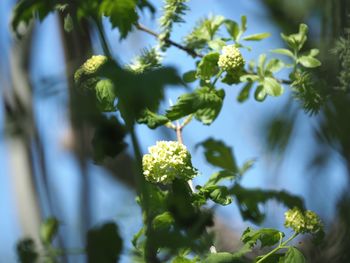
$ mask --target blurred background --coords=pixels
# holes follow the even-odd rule
[[[106,221],[116,221],[125,240],[122,262],[129,262],[130,241],[141,225],[141,212],[135,201],[135,188],[132,180],[133,164],[133,152],[131,146],[116,158],[107,160],[98,166],[91,159],[91,134],[75,130],[75,125],[70,114],[70,73],[93,54],[104,54],[95,28],[86,23],[83,34],[67,35],[63,29],[63,18],[58,14],[51,14],[43,21],[32,24],[29,31],[21,40],[16,39],[10,28],[11,14],[16,1],[4,0],[0,6],[0,227],[0,262],[16,262],[16,242],[26,236],[37,237],[41,220],[49,216],[56,216],[60,220],[59,241],[63,247],[79,248],[84,246],[85,234],[90,227]],[[222,140],[233,148],[239,165],[249,159],[256,158],[256,163],[243,179],[243,185],[254,188],[285,190],[304,198],[307,208],[316,211],[322,218],[326,227],[329,242],[324,245],[322,252],[304,248],[313,262],[350,262],[350,200],[348,195],[350,170],[350,102],[348,94],[350,77],[350,41],[348,33],[350,4],[345,0],[250,0],[193,0],[189,2],[191,14],[185,17],[186,23],[176,26],[172,39],[178,42],[191,31],[197,20],[210,14],[219,15],[238,21],[241,15],[248,16],[248,33],[269,32],[273,35],[264,41],[252,44],[253,51],[243,53],[246,60],[255,59],[262,53],[272,54],[268,50],[284,47],[279,32],[292,33],[297,32],[299,23],[309,24],[309,46],[321,49],[320,59],[324,65],[315,72],[323,102],[319,114],[311,114],[302,110],[298,101],[291,99],[292,95],[288,88],[283,96],[276,98],[271,97],[261,104],[252,98],[241,105],[236,99],[240,86],[225,87],[226,96],[222,112],[210,128],[194,121],[183,130],[184,142],[192,153],[194,166],[200,169],[201,175],[195,179],[195,184],[203,184],[214,169],[206,163],[202,151],[194,149],[196,144],[210,137]],[[118,30],[112,30],[107,20],[102,22],[113,55],[121,64],[128,63],[145,47],[153,46],[157,40],[143,32],[134,30],[125,41],[120,42]],[[217,209],[217,231],[222,231],[221,246],[233,249],[238,246],[241,232],[253,223],[242,221],[237,206],[233,205]],[[143,153],[158,140],[169,140],[177,138],[174,133],[166,129],[149,130],[146,126],[138,125],[137,130]],[[181,74],[194,68],[193,58],[172,46],[164,59],[164,65],[174,65]],[[271,200],[261,208],[268,215],[262,225],[283,229],[283,214],[286,208]],[[184,91],[182,87],[171,87],[166,90],[166,99],[162,104],[162,111]],[[154,17],[146,11],[141,17],[141,22],[157,32],[158,11]],[[82,260],[81,256],[70,256],[70,263]],[[161,1],[151,1],[157,9],[161,8]],[[287,72],[280,77],[289,77]]]

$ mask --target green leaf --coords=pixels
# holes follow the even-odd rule
[[[285,65],[281,60],[277,59],[271,59],[267,64],[265,68],[265,72],[271,73],[275,73],[281,70]]]
[[[302,56],[298,58],[298,62],[302,65],[307,68],[312,68],[319,67],[321,64],[321,62],[315,58],[310,56]]]
[[[87,246],[86,246],[88,262],[118,262],[119,256],[122,250],[122,240],[119,234],[118,228],[116,224],[112,222],[110,222],[102,225],[102,226],[94,228],[88,231],[87,236]]]
[[[306,56],[309,56],[314,57],[318,55],[319,53],[319,49],[310,49],[312,50],[308,50],[310,51],[306,53]]]
[[[31,20],[35,18],[37,18],[41,21],[51,12],[54,10],[54,3],[53,1],[41,0],[22,0],[18,2],[13,11],[13,17],[11,23],[12,28],[19,36],[18,28],[21,23],[28,25]]]
[[[250,74],[244,74],[246,75],[242,75],[240,78],[240,81],[243,82],[253,82],[259,80],[259,76],[258,75]]]
[[[34,240],[33,240],[29,238],[26,238],[21,240],[17,243],[16,248],[18,259],[19,262],[22,263],[37,263],[39,258],[39,254],[37,251],[37,249]]]
[[[230,253],[226,252],[218,252],[220,253],[215,253],[211,254],[205,259],[204,259],[203,263],[241,263],[246,262],[241,259],[241,258],[234,255]]]
[[[213,165],[224,169],[233,172],[237,172],[238,168],[237,169],[236,161],[233,154],[232,148],[225,145],[222,141],[210,138],[205,141],[201,143],[197,144],[203,147],[205,151],[204,154],[208,162]]]
[[[195,81],[196,80],[196,76],[197,72],[194,70],[190,71],[189,71],[183,74],[183,79],[186,83],[190,83]]]
[[[282,95],[284,90],[282,86],[273,78],[269,77],[265,77],[263,83],[264,89],[267,94],[271,96],[278,96]]]
[[[232,204],[232,199],[228,190],[227,187],[223,186],[212,185],[204,188],[208,195],[210,199],[216,203],[217,203],[224,206],[229,205],[231,202]]]
[[[162,115],[157,114],[147,109],[142,112],[141,117],[136,121],[139,123],[146,124],[150,129],[154,129],[165,124],[169,122],[169,119],[166,117]]]
[[[58,231],[59,223],[57,219],[53,217],[49,217],[51,218],[48,218],[41,224],[40,229],[40,238],[42,242],[46,245],[48,245],[52,242]]]
[[[306,263],[306,260],[303,254],[296,248],[291,246],[292,247],[289,247],[284,257],[280,258],[280,259],[279,263]]]
[[[119,121],[115,116],[108,118],[106,116],[102,115],[96,124],[96,128],[92,139],[93,153],[94,162],[98,163],[102,162],[106,157],[114,157],[123,151],[126,147],[126,143],[124,142],[124,138],[126,134],[125,127],[121,125]]]
[[[116,107],[114,103],[117,96],[115,92],[115,90],[114,85],[112,81],[108,79],[105,79],[98,81],[95,88],[97,101],[98,101],[98,106],[101,111],[106,112],[112,112],[116,110]]]
[[[288,56],[292,58],[294,58],[294,56],[292,52],[290,50],[281,48],[282,49],[275,49],[270,51],[273,53],[274,53]]]
[[[204,56],[198,65],[196,77],[200,78],[204,80],[208,80],[213,76],[217,74],[219,70],[218,65],[217,65],[220,54],[216,52],[211,52]]]
[[[177,257],[173,259],[172,263],[194,263],[198,261],[196,259],[192,260],[184,257],[182,256],[177,256]]]
[[[174,219],[170,212],[165,212],[155,217],[152,222],[152,226],[154,229],[167,228],[172,227],[170,226],[174,223]]]
[[[238,23],[234,22],[236,21],[226,19],[224,23],[225,23],[225,26],[228,33],[233,39],[233,40],[237,40],[237,36],[239,35],[240,29]]]
[[[196,118],[204,124],[209,125],[215,120],[219,113],[221,109],[223,101],[225,95],[224,90],[215,90],[208,87],[202,87],[197,89],[192,93],[183,95],[179,97],[177,103],[167,110],[166,117],[171,120],[176,120],[186,116],[194,113]]]
[[[236,173],[227,170],[223,170],[213,174],[209,179],[205,186],[216,185],[221,181],[226,179],[231,180],[235,178],[236,177]]]
[[[245,174],[246,172],[252,168],[256,161],[255,159],[250,159],[252,160],[247,160],[242,166],[239,170],[239,172],[241,176]]]
[[[264,67],[265,69],[266,58],[266,54],[261,54],[258,59],[258,75],[261,77],[263,77],[265,72]]]
[[[221,51],[224,46],[226,46],[226,42],[221,39],[215,39],[210,41],[209,40],[208,45],[212,50],[217,51]]]
[[[120,33],[120,39],[124,39],[131,30],[133,25],[138,21],[138,16],[136,12],[136,0],[120,0],[116,1],[112,0],[103,0],[100,6],[100,13],[108,17],[111,23],[113,28],[118,28]]]
[[[253,82],[250,82],[246,83],[241,91],[238,96],[237,99],[240,103],[242,103],[248,99],[250,94],[250,91],[253,86]]]
[[[243,33],[247,30],[247,18],[244,14],[242,17],[241,15],[241,29]]]
[[[267,228],[263,228],[256,230],[254,230],[248,227],[243,233],[241,239],[244,244],[248,244],[250,247],[254,247],[257,243],[257,241],[260,241],[261,247],[262,248],[272,246],[276,244],[284,237],[284,233],[279,231],[275,229]]]
[[[269,33],[257,33],[259,34],[255,34],[244,37],[243,40],[250,41],[259,41],[264,39],[268,37],[270,37],[271,34]]]
[[[69,33],[70,32],[74,29],[73,21],[71,15],[69,14],[67,14],[64,19],[64,30]]]
[[[258,85],[256,89],[254,95],[255,100],[259,101],[260,102],[264,101],[266,99],[267,95],[266,91],[265,90],[263,85]]]

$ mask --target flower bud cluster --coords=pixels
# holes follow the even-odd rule
[[[154,183],[169,184],[176,178],[184,180],[189,180],[196,176],[197,172],[195,168],[193,168],[191,161],[191,156],[185,145],[175,141],[158,141],[155,145],[148,148],[150,154],[145,154],[142,161],[143,169],[143,173],[147,181]]]
[[[224,47],[223,46],[222,53],[219,57],[218,64],[219,67],[228,72],[234,72],[239,71],[244,67],[245,61],[238,48],[237,48],[233,45],[228,45]]]
[[[299,208],[295,208],[288,210],[285,214],[285,226],[289,228],[291,228],[297,233],[309,233],[314,234],[322,230],[322,224],[320,219],[317,214],[309,210],[302,212]]]
[[[107,62],[107,57],[102,55],[94,55],[89,59],[75,72],[74,79],[77,84],[87,88],[94,88],[95,85],[99,79],[90,75],[92,75],[97,72],[97,71],[101,66]]]

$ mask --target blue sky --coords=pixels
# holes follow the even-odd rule
[[[183,134],[185,143],[193,153],[193,162],[202,174],[194,182],[202,184],[215,169],[205,163],[201,150],[194,151],[195,145],[209,137],[213,137],[224,141],[233,148],[239,165],[250,158],[257,158],[257,162],[253,169],[243,178],[243,184],[250,187],[259,187],[273,189],[287,189],[291,192],[305,197],[308,208],[318,211],[325,217],[330,218],[334,210],[333,206],[345,180],[345,172],[341,159],[333,158],[330,169],[323,171],[320,182],[313,180],[310,190],[310,178],[305,170],[305,165],[313,152],[312,129],[315,120],[305,115],[300,115],[298,129],[294,132],[297,139],[293,147],[289,148],[285,159],[276,166],[276,156],[266,154],[262,141],[263,130],[261,124],[268,116],[280,112],[289,95],[288,91],[280,98],[269,98],[262,104],[251,99],[242,105],[235,100],[240,88],[236,86],[222,86],[227,93],[221,115],[209,128],[198,122],[193,122],[185,129]],[[53,96],[34,95],[35,113],[41,135],[46,146],[52,192],[57,197],[57,209],[63,214],[61,231],[67,235],[68,245],[72,247],[81,247],[81,241],[77,236],[80,228],[78,212],[78,190],[81,181],[77,166],[72,157],[62,146],[62,141],[69,126],[66,109],[67,99],[66,87],[64,81],[60,81],[55,87],[59,91]],[[267,12],[259,1],[236,1],[233,5],[231,0],[190,0],[191,15],[186,17],[186,24],[177,25],[172,38],[178,42],[187,33],[198,19],[209,14],[220,15],[238,21],[241,15],[248,15],[248,33],[271,32],[272,36],[266,40],[252,45],[253,51],[243,53],[247,60],[256,58],[259,54],[282,46],[278,30],[269,19]],[[140,223],[139,210],[134,201],[133,193],[110,178],[105,171],[91,163],[90,175],[94,184],[93,194],[94,214],[93,223],[99,223],[108,220],[117,220],[123,236],[130,238]],[[37,90],[45,91],[49,87],[42,84],[42,79],[52,77],[62,80],[65,71],[62,47],[60,43],[56,17],[51,15],[42,23],[36,26],[36,37],[33,48],[34,59],[31,67],[32,80]],[[0,140],[0,232],[0,258],[8,263],[15,262],[14,245],[20,236],[20,230],[16,215],[15,201],[11,187],[11,177],[16,175],[12,174],[8,162],[8,148],[2,136]],[[113,53],[120,61],[127,63],[144,47],[155,45],[155,40],[142,32],[133,32],[126,41],[119,43],[117,30],[110,31],[109,22],[104,21],[110,43],[113,48]],[[10,16],[12,1],[6,0],[0,6],[0,54],[8,61],[11,36],[7,27]],[[181,74],[194,68],[194,60],[176,48],[170,48],[164,60],[164,64],[176,66]],[[142,135],[142,147],[143,153],[158,140],[166,139],[163,133],[151,130],[143,126],[139,126],[137,132]],[[218,211],[233,228],[240,229],[249,224],[241,221],[234,204]],[[272,202],[266,207],[271,211],[265,225],[277,224],[281,227],[284,208]],[[167,98],[162,106],[167,106],[169,98],[173,101],[185,90],[179,88],[169,88],[166,93]],[[142,19],[143,23],[155,29],[155,21],[151,21],[147,14]],[[0,106],[0,129],[3,130],[3,108]],[[96,43],[95,54],[102,53],[98,43]],[[3,71],[7,66],[3,59],[0,65]],[[159,1],[152,1],[158,6]],[[325,188],[328,192],[325,197]],[[319,203],[312,200],[321,200]]]

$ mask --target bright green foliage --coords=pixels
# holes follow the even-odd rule
[[[138,18],[136,11],[136,0],[120,0],[116,1],[112,0],[103,0],[100,6],[100,12],[104,15],[108,17],[113,27],[118,28],[120,32],[121,38],[125,38],[132,28],[132,25],[137,22]]]
[[[188,9],[187,5],[185,3],[189,0],[165,0],[165,2],[163,8],[163,14],[159,21],[160,23],[161,29],[161,33],[159,36],[160,41],[160,45],[163,49],[164,48],[169,46],[165,43],[165,40],[169,38],[173,27],[174,22],[175,23],[179,23],[184,22],[183,18],[182,17]]]
[[[46,245],[51,244],[51,243],[56,235],[58,230],[59,224],[59,223],[56,218],[52,217],[50,217],[45,220],[40,227],[40,237],[42,242]]]
[[[220,252],[218,253],[211,254],[202,262],[205,263],[243,263],[246,261],[244,261],[239,257],[238,257],[233,254],[226,252]]]
[[[218,73],[219,69],[217,65],[218,64],[219,56],[220,56],[219,53],[215,52],[211,52],[204,56],[200,62],[199,63],[197,69],[196,77],[204,80],[208,80],[216,74]]]
[[[166,117],[162,115],[157,114],[147,109],[143,111],[140,117],[137,121],[138,123],[142,123],[147,125],[149,128],[154,129],[165,124],[169,122],[169,119]]]
[[[143,173],[146,179],[147,180],[154,183],[169,184],[176,178],[187,181],[191,179],[197,175],[197,172],[195,168],[193,168],[191,161],[191,156],[187,149],[183,144],[173,141],[158,141],[155,146],[149,147],[149,154],[144,155],[142,162],[143,169]]]
[[[127,66],[132,71],[135,73],[139,73],[139,74],[156,69],[161,67],[161,59],[162,59],[160,54],[155,47],[151,49],[145,49],[143,50],[141,55],[137,57],[134,60],[131,64]]]
[[[216,118],[220,112],[225,94],[223,89],[215,90],[208,87],[202,87],[195,90],[193,93],[181,95],[178,99],[177,103],[167,110],[166,117],[171,120],[176,120],[191,114],[194,114],[196,118],[204,124],[208,125],[212,123]]]
[[[291,228],[297,233],[306,233],[315,234],[320,231],[322,231],[323,226],[322,225],[320,218],[313,212],[309,210],[305,211],[301,211],[300,209],[295,207],[295,208],[288,210],[285,214],[285,226],[289,228]]]
[[[290,246],[287,251],[285,255],[281,258],[279,259],[279,263],[305,263],[307,262],[305,258],[301,252],[296,248],[292,246]]]
[[[284,236],[284,233],[281,232],[277,230],[269,228],[263,228],[256,230],[254,230],[248,227],[243,233],[241,239],[244,244],[247,244],[250,248],[254,247],[257,243],[259,240],[261,248],[265,247],[269,247],[274,245],[278,243]]]
[[[114,104],[116,97],[115,89],[114,85],[112,81],[107,79],[103,79],[103,80],[98,81],[95,88],[96,90],[96,96],[98,101],[98,105],[103,112],[109,112],[114,111],[116,110],[116,106]]]

